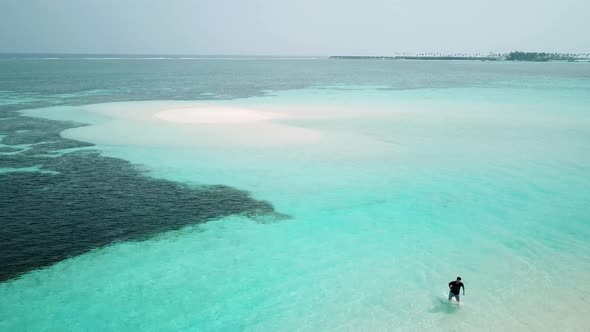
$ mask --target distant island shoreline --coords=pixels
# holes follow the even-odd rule
[[[102,60],[106,59],[113,60],[190,60],[194,59],[201,60],[207,59],[214,60],[253,60],[276,59],[324,59],[347,60],[439,60],[462,61],[510,61],[533,62],[590,62],[590,53],[559,53],[537,52],[524,52],[516,51],[508,53],[471,54],[467,53],[444,54],[439,52],[423,53],[396,53],[387,56],[373,55],[336,55],[332,56],[318,55],[313,56],[309,55],[240,55],[230,54],[226,55],[192,54],[147,54],[97,53],[6,53],[0,52],[0,60],[17,60],[21,59],[42,60]]]
[[[458,54],[448,55],[428,53],[424,53],[413,55],[376,56],[364,56],[344,55],[330,56],[329,59],[362,60],[449,60],[484,61],[515,61],[538,62],[561,61],[569,62],[590,61],[590,54],[553,53],[541,52],[522,52],[516,51],[514,52],[499,54],[490,54],[485,56],[477,55]]]

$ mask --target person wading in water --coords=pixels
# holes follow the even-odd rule
[[[463,295],[465,295],[465,289],[464,285],[461,281],[461,277],[457,277],[456,281],[452,281],[448,284],[450,291],[448,299],[450,302],[452,298],[455,297],[456,301],[460,303],[460,289],[463,288]]]

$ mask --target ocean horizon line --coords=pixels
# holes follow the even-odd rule
[[[275,58],[286,59],[284,58],[297,59],[310,59],[329,58],[329,56],[320,56],[308,55],[304,56],[296,55],[268,55],[246,54],[241,55],[229,54],[183,54],[133,53],[52,53],[36,52],[32,53],[14,52],[0,52],[0,59],[12,58],[13,59],[86,59],[221,59],[226,58],[239,59],[262,58],[266,58],[270,59]]]

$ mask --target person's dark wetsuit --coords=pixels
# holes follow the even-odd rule
[[[455,281],[451,281],[449,284],[450,291],[449,296],[449,300],[451,300],[454,296],[458,302],[459,300],[460,302],[460,290],[462,287],[464,292],[465,290],[464,285],[463,283],[459,281],[460,282]]]

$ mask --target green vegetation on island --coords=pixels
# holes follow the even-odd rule
[[[505,60],[510,61],[574,61],[581,56],[572,54],[553,53],[539,52],[522,52],[516,51],[510,53],[506,56]]]

